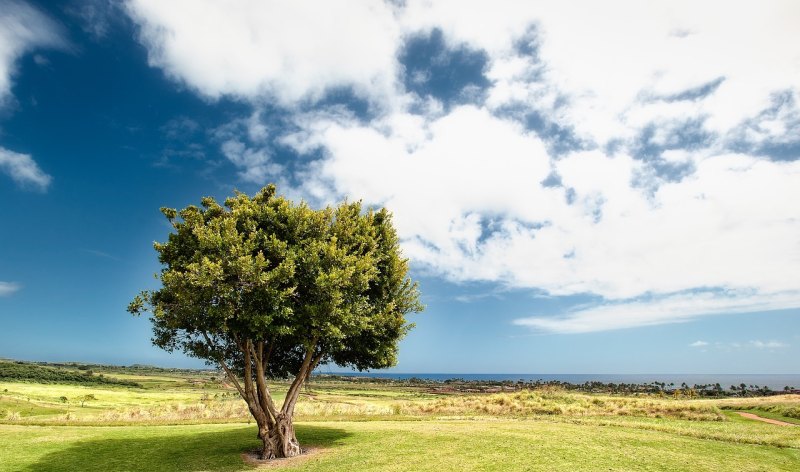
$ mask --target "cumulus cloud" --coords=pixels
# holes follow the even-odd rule
[[[21,287],[17,284],[12,282],[8,282],[0,281],[0,297],[9,296],[18,291]]]
[[[394,16],[394,9],[389,2],[363,2],[343,0],[321,2],[303,1],[282,2],[253,0],[232,3],[185,1],[133,0],[126,3],[127,12],[140,26],[140,40],[148,48],[150,64],[163,69],[170,76],[212,99],[227,95],[248,99],[269,98],[285,105],[320,98],[328,89],[352,88],[359,94],[368,98],[387,97],[396,79],[395,50],[400,32]]]
[[[0,147],[0,171],[8,175],[19,185],[23,187],[30,187],[42,191],[46,191],[52,180],[52,177],[44,172],[31,157],[30,155],[17,153]]]
[[[518,5],[513,25],[525,18],[536,25],[539,39],[535,55],[521,55],[506,51],[494,55],[491,75],[496,81],[491,102],[496,107],[520,101],[536,103],[556,120],[572,126],[584,136],[601,145],[616,139],[633,139],[644,126],[654,123],[662,127],[691,118],[700,120],[709,132],[724,136],[771,106],[774,94],[789,91],[797,100],[797,90],[800,85],[800,32],[794,25],[800,15],[800,7],[792,1],[774,1],[756,4],[721,2],[640,2],[623,0],[610,2],[583,2],[577,10],[574,4],[546,2],[546,6]],[[477,44],[485,42],[482,32],[471,34],[463,27],[455,37]],[[457,19],[449,20],[442,14],[442,23],[457,23]],[[532,71],[540,72],[536,80],[530,80]]]
[[[286,109],[291,131],[262,126],[258,114],[235,121],[220,134],[221,151],[247,181],[265,183],[278,177],[296,184],[288,191],[322,203],[349,196],[392,209],[406,254],[421,268],[454,281],[484,281],[561,296],[592,294],[603,302],[553,317],[522,314],[516,324],[550,332],[576,333],[687,321],[703,315],[800,307],[800,192],[800,156],[796,155],[800,74],[800,8],[796,2],[776,0],[755,5],[725,2],[648,2],[626,1],[569,3],[408,1],[395,3],[330,2],[311,13],[307,3],[243,2],[234,7],[210,3],[201,8],[182,8],[180,3],[132,0],[126,9],[138,24],[152,64],[205,97],[231,96],[250,101],[257,110],[266,100]],[[438,30],[450,51],[471,51],[486,55],[484,90],[451,96],[469,96],[469,102],[450,103],[434,94],[423,97],[403,85],[431,77],[401,79],[405,71],[436,70],[399,63],[408,40]],[[325,105],[326,94],[342,87],[379,106],[366,118],[345,108]],[[302,164],[283,166],[272,157],[274,145],[287,146],[303,157]]]
[[[695,173],[679,182],[663,182],[652,195],[635,186],[644,164],[624,154],[610,156],[598,151],[577,152],[552,162],[539,138],[514,122],[495,117],[486,110],[466,105],[429,122],[413,116],[393,116],[383,122],[363,125],[353,122],[312,120],[308,134],[290,139],[301,151],[315,143],[326,153],[308,182],[314,185],[329,183],[334,194],[351,194],[393,209],[406,252],[414,260],[458,281],[475,280],[501,281],[512,287],[539,288],[556,295],[591,293],[610,299],[625,299],[648,294],[668,294],[700,287],[723,287],[740,290],[753,288],[772,293],[797,289],[799,212],[793,202],[800,198],[800,162],[772,162],[744,155],[716,155],[698,161]],[[540,184],[554,171],[560,176],[561,186],[544,186]]]

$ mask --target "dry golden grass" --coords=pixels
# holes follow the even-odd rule
[[[384,398],[380,396],[347,396],[339,392],[321,393],[306,396],[298,403],[296,413],[298,420],[342,419],[346,418],[381,419],[409,417],[504,417],[559,416],[565,417],[614,416],[682,419],[700,421],[724,421],[726,417],[718,407],[742,409],[775,407],[785,410],[793,404],[769,399],[746,399],[747,403],[741,405],[734,400],[694,400],[663,398],[648,396],[617,396],[576,393],[556,388],[490,394],[452,395],[437,397],[423,397],[410,399],[406,396]],[[100,424],[208,422],[247,421],[250,417],[245,402],[236,397],[222,399],[210,398],[203,400],[144,403],[140,406],[121,405],[92,408],[74,408],[68,413],[43,417],[20,418],[13,410],[8,411],[4,421],[12,423],[69,423]]]
[[[778,395],[780,396],[745,398],[732,398],[720,400],[717,403],[721,409],[730,410],[756,410],[755,413],[760,415],[779,419],[782,417],[787,419],[800,420],[800,395]]]
[[[675,400],[650,397],[626,397],[602,396],[573,393],[558,389],[548,388],[546,389],[487,395],[455,396],[427,402],[411,402],[401,405],[399,412],[407,415],[422,414],[444,416],[466,416],[471,415],[512,416],[516,417],[538,415],[588,416],[628,416],[682,419],[708,421],[722,421],[726,418],[711,400]]]

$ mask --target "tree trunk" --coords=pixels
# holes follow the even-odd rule
[[[278,415],[276,423],[273,428],[265,438],[262,438],[264,444],[264,448],[262,452],[262,458],[285,458],[299,456],[302,452],[299,443],[296,437],[291,415],[286,415],[282,413]]]
[[[276,457],[276,449],[274,443],[272,442],[270,433],[268,429],[264,426],[259,425],[258,436],[259,439],[262,440],[263,445],[260,458],[263,460],[272,459]]]

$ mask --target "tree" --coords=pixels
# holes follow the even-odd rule
[[[87,395],[80,396],[78,399],[82,408],[83,408],[86,402],[93,401],[97,400],[94,394],[85,394]]]
[[[395,365],[398,342],[413,325],[406,323],[405,314],[422,311],[417,285],[407,277],[408,261],[402,257],[390,213],[384,209],[364,211],[359,201],[317,210],[276,195],[276,188],[270,184],[252,198],[239,192],[220,205],[211,197],[202,198],[200,207],[189,206],[179,211],[168,208],[160,209],[174,227],[166,243],[155,243],[162,269],[158,276],[163,288],[140,293],[127,309],[135,315],[151,311],[155,345],[169,351],[177,350],[220,366],[245,401],[258,426],[258,436],[263,441],[262,458],[289,457],[302,453],[291,421],[302,386],[319,363],[331,363],[363,370]],[[292,380],[281,407],[275,403],[266,380],[272,378],[288,378]]]

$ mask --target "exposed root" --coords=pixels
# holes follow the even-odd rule
[[[241,454],[242,460],[249,465],[255,466],[259,468],[281,467],[300,464],[314,457],[318,456],[326,451],[326,449],[315,447],[301,448],[300,455],[286,458],[261,459],[261,449],[246,452]]]

